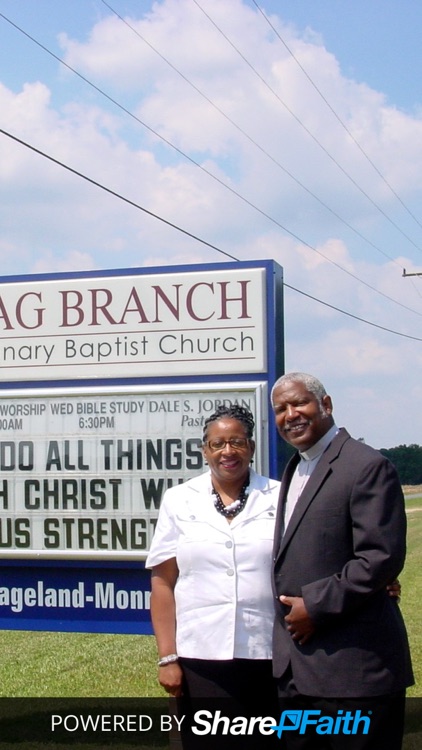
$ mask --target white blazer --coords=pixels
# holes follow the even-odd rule
[[[264,477],[251,470],[249,493],[245,509],[229,523],[214,507],[210,471],[166,491],[163,497],[156,529],[146,563],[149,569],[175,556],[179,570],[179,575],[175,586],[177,651],[180,656],[216,660],[223,660],[235,658],[270,659],[274,608],[271,586],[272,552],[275,519],[280,486],[279,482]]]

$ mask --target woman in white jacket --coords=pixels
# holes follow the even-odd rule
[[[207,698],[228,700],[235,713],[245,716],[277,716],[276,696],[271,667],[271,647],[274,606],[271,588],[271,569],[274,523],[280,483],[259,475],[251,468],[255,445],[253,438],[254,421],[251,413],[242,406],[219,407],[207,420],[204,427],[203,450],[210,471],[168,490],[164,495],[154,536],[146,565],[152,569],[151,615],[159,654],[159,682],[170,695],[184,698],[184,711],[189,700]],[[234,736],[228,735],[217,740],[220,747],[246,747],[247,737]],[[277,735],[260,735],[260,742],[271,743]],[[196,737],[196,747],[202,748],[204,740]],[[191,747],[185,737],[183,747]]]

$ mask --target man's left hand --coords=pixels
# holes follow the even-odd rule
[[[311,637],[315,631],[315,627],[312,620],[309,616],[302,597],[291,597],[282,595],[279,597],[281,604],[291,607],[289,614],[284,618],[287,625],[287,629],[290,633],[293,640],[298,641],[299,645],[305,644]]]

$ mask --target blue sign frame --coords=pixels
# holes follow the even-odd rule
[[[150,574],[141,562],[71,560],[14,559],[10,558],[0,560],[0,625],[1,629],[152,634],[149,607]],[[136,276],[148,274],[205,273],[212,271],[248,269],[263,269],[265,273],[266,371],[258,373],[232,373],[219,375],[218,382],[222,385],[254,383],[257,379],[267,384],[269,393],[273,383],[284,371],[283,273],[281,267],[272,260],[140,268],[1,277],[0,290],[5,284],[41,281]],[[48,388],[51,393],[56,389],[108,386],[182,385],[215,383],[215,375],[187,375],[173,376],[79,379],[0,382],[0,392]],[[277,438],[274,420],[268,419],[268,464],[270,477],[280,478],[285,460],[282,443]]]

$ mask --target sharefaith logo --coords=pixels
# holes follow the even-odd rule
[[[364,735],[368,734],[370,726],[370,716],[362,714],[360,710],[354,712],[339,710],[336,716],[322,715],[320,710],[286,710],[281,713],[279,723],[271,727],[277,734],[278,738],[282,738],[283,733],[287,731],[295,731],[302,735],[311,727],[315,727],[315,732],[320,735],[355,735],[360,734]]]

